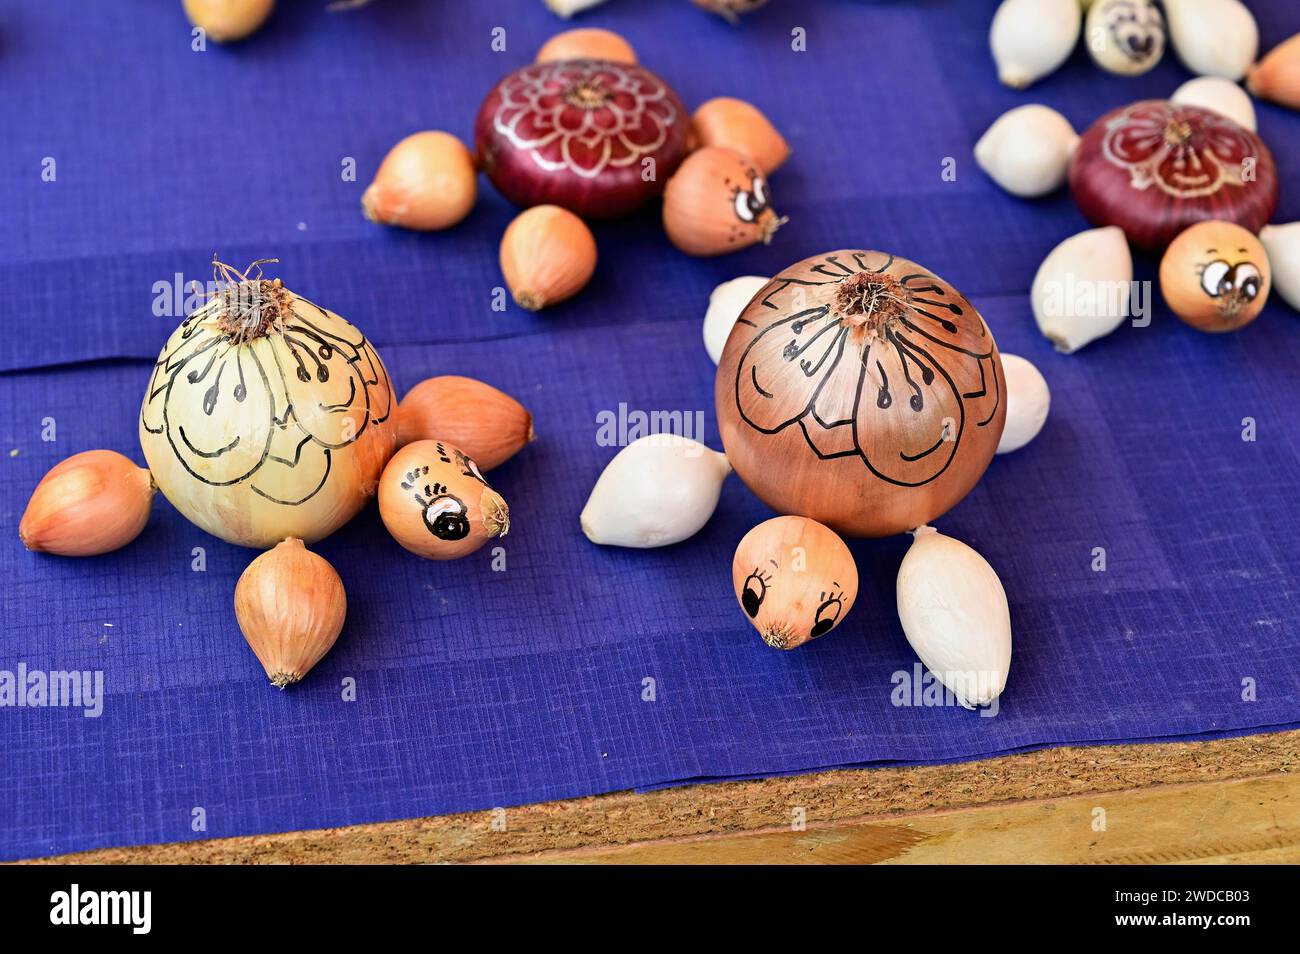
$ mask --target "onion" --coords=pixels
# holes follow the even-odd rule
[[[1251,93],[1259,97],[1293,109],[1300,109],[1300,34],[1296,34],[1272,50],[1248,71],[1247,85]]]
[[[1162,294],[1171,310],[1188,325],[1207,332],[1226,332],[1242,327],[1255,319],[1266,305],[1271,286],[1270,263],[1264,247],[1254,235],[1237,225],[1219,221],[1206,221],[1187,229],[1172,242],[1162,258],[1159,275]]]
[[[859,584],[856,564],[847,546],[834,532],[815,521],[797,516],[780,516],[764,522],[748,532],[737,547],[732,564],[733,588],[738,602],[765,643],[772,648],[790,650],[827,633],[842,621],[854,604]]]
[[[492,539],[506,536],[510,527],[509,510],[503,498],[488,485],[477,463],[458,448],[441,440],[419,440],[407,445],[393,455],[380,480],[379,509],[383,522],[396,541],[407,550],[427,559],[442,560],[456,559],[474,552]]]
[[[507,199],[524,207],[548,203],[562,206],[584,217],[610,218],[628,214],[659,193],[685,156],[690,117],[678,96],[661,78],[634,64],[585,59],[538,63],[509,74],[492,89],[481,106],[476,123],[476,147],[488,177]]]
[[[595,28],[581,28],[563,32],[554,36],[540,48],[535,59],[536,63],[586,58],[636,64],[637,58],[634,50],[627,40],[612,31]]]
[[[1102,0],[1089,8],[1085,25],[1088,49],[1094,61],[1105,70],[1121,75],[1141,75],[1153,69],[1163,57],[1166,39],[1163,15],[1151,0]]]
[[[842,250],[805,259],[778,274],[746,307],[726,343],[716,377],[717,417],[726,453],[737,473],[758,497],[781,513],[804,515],[849,535],[882,536],[913,529],[946,512],[966,495],[986,469],[998,445],[1006,414],[1002,368],[992,335],[973,306],[949,284],[913,262],[879,251]]]
[[[375,494],[376,482],[396,444],[395,398],[384,364],[361,332],[341,317],[262,277],[260,262],[243,274],[217,262],[214,270],[225,283],[210,301],[185,319],[169,339],[158,358],[142,404],[139,431],[143,452],[157,487],[180,512],[204,530],[237,545],[266,548],[291,536],[313,543],[348,521]]]
[[[245,38],[257,30],[272,12],[276,0],[182,0],[183,9],[192,24],[204,30],[205,34],[216,42],[231,42]]]
[[[1199,107],[1149,99],[1118,109],[1102,117],[1085,132],[1073,157],[1070,172],[1070,189],[1083,214],[1096,225],[1118,225],[1134,245],[1149,250],[1161,250],[1180,232],[1196,222],[1212,219],[1229,220],[1255,233],[1269,220],[1278,200],[1278,178],[1272,154],[1258,136],[1225,116]]]

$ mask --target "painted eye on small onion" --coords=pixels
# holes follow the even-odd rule
[[[1231,268],[1226,261],[1218,260],[1206,266],[1202,274],[1202,290],[1212,297],[1221,293],[1221,284]]]

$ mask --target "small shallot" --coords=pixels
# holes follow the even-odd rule
[[[689,155],[666,185],[662,215],[664,228],[671,242],[681,251],[698,256],[712,256],[740,250],[759,242],[769,243],[774,233],[785,221],[772,207],[766,179],[752,160],[732,150],[717,146],[704,146]]]
[[[445,375],[426,379],[409,390],[398,406],[398,447],[420,440],[445,440],[460,448],[485,471],[495,468],[510,458],[534,438],[532,415],[514,398],[490,385],[468,377]]]
[[[363,213],[374,222],[417,230],[441,230],[457,224],[469,214],[477,198],[477,177],[473,157],[461,141],[447,132],[425,131],[410,135],[395,145],[382,162],[374,180],[362,196]]]
[[[30,550],[65,556],[92,556],[116,550],[135,539],[147,524],[155,488],[150,473],[119,453],[106,450],[93,450],[76,454],[60,462],[44,476],[35,489],[20,522],[19,535],[24,545]]]
[[[1121,75],[1135,76],[1148,72],[1160,62],[1165,48],[1165,24],[1159,9],[1152,0],[1099,0],[1089,8],[1085,25],[1088,49],[1094,61],[1105,70]]]
[[[526,310],[535,311],[568,299],[584,288],[594,273],[597,257],[596,243],[589,227],[574,213],[554,205],[539,205],[522,212],[509,225],[502,239],[499,255],[501,271],[516,303]]]
[[[252,561],[241,576],[234,592],[234,607],[241,631],[274,686],[281,689],[300,681],[330,650],[339,636],[346,614],[346,595],[341,579],[327,560],[306,549],[301,539],[288,538]]]
[[[1293,109],[1300,109],[1300,34],[1297,34],[1273,49],[1257,64],[1250,69],[1247,78],[1247,85],[1253,95]]]
[[[1269,258],[1264,247],[1253,233],[1232,222],[1207,220],[1186,229],[1170,244],[1161,261],[1159,275],[1161,291],[1167,305],[1184,323],[1203,331],[1217,333],[1235,330],[1253,321],[1266,305],[1271,286],[1271,272]]]
[[[853,606],[858,590],[858,573],[852,554],[841,538],[824,525],[802,516],[779,516],[756,526],[743,537],[734,555],[732,569],[734,593],[745,614],[768,646],[787,651],[825,634],[841,622]]]
[[[409,551],[427,559],[442,560],[456,559],[474,552],[490,540],[507,535],[510,527],[510,514],[504,499],[488,485],[477,463],[458,448],[441,440],[420,440],[407,445],[395,453],[380,479],[378,495],[381,519],[396,541]]]
[[[191,23],[205,32],[208,37],[217,42],[229,42],[243,39],[257,30],[272,12],[276,0],[181,0],[184,10]]]
[[[898,615],[908,642],[932,674],[967,708],[991,703],[1004,689],[1011,661],[1012,637],[1008,600],[996,572],[980,554],[962,542],[924,526],[913,531],[914,539],[899,568],[896,588]]]
[[[634,49],[626,39],[612,31],[596,28],[579,28],[560,33],[548,40],[538,51],[535,62],[540,63],[566,60],[587,59],[636,64],[637,59]]]
[[[770,175],[787,160],[790,154],[789,145],[763,113],[749,102],[729,97],[717,97],[706,102],[697,108],[692,118],[692,130],[697,146],[718,146],[731,149],[751,159],[764,175]]]
[[[567,19],[577,13],[604,3],[606,0],[544,0],[546,7],[559,17]]]
[[[583,533],[596,544],[641,548],[666,546],[691,537],[705,525],[716,509],[722,484],[732,469],[725,456],[693,440],[669,434],[651,434],[629,443],[611,460],[598,479],[580,516]]]
[[[741,15],[747,14],[765,5],[768,0],[691,0],[696,6],[720,16],[734,25],[738,23]]]
[[[1051,108],[1037,104],[1027,104],[1010,110],[995,121],[976,144],[974,152],[978,165],[1006,191],[1021,197],[1038,197],[1059,189],[1066,183],[1071,158],[1080,138],[1066,118]]]

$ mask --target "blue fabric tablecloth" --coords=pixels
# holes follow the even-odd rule
[[[1278,300],[1241,333],[1208,337],[1186,328],[1158,304],[1149,329],[1126,327],[1074,356],[1057,356],[1035,330],[1026,293],[1038,263],[1059,240],[1087,226],[1066,194],[1028,203],[1001,193],[974,165],[971,146],[996,115],[1019,103],[1047,102],[1079,127],[1128,100],[1167,95],[1189,75],[1172,57],[1141,79],[1102,74],[1080,49],[1061,71],[1023,94],[998,86],[985,37],[994,2],[774,2],[735,29],[684,2],[615,0],[578,21],[619,30],[691,106],[723,93],[755,101],[787,135],[795,153],[772,182],[777,208],[791,219],[772,244],[718,260],[692,260],[671,249],[653,211],[597,228],[600,268],[581,297],[541,315],[491,309],[498,239],[514,211],[484,182],[479,206],[459,229],[429,236],[382,229],[362,220],[358,198],[388,146],[417,128],[443,128],[467,138],[482,93],[562,26],[537,0],[472,4],[381,0],[350,14],[325,13],[322,2],[282,2],[263,32],[242,45],[196,52],[178,3],[11,0],[0,13],[0,507],[8,541],[0,548],[0,670],[102,670],[106,695],[99,719],[74,709],[0,708],[0,859],[113,845],[287,830],[467,810],[691,780],[782,773],[833,766],[954,760],[1065,743],[1202,737],[1300,725],[1297,498],[1300,481],[1300,318]],[[699,338],[709,289],[735,274],[769,274],[809,254],[846,246],[886,249],[925,264],[964,291],[982,311],[1004,350],[1034,360],[1053,388],[1052,419],[1029,448],[996,460],[972,495],[937,525],[980,550],[1000,573],[1011,603],[1016,653],[999,715],[891,704],[891,675],[915,664],[894,613],[894,577],[907,538],[853,542],[862,586],[851,617],[832,635],[791,654],[764,648],[737,608],[729,586],[732,548],[768,511],[733,476],[714,519],[694,540],[656,552],[597,549],[580,534],[577,513],[613,449],[597,445],[597,414],[613,409],[704,411],[713,447],[712,367]],[[515,394],[535,412],[540,440],[494,475],[514,516],[505,572],[493,572],[487,551],[450,565],[417,560],[388,539],[373,507],[319,548],[346,580],[350,612],[342,640],[302,686],[273,691],[238,633],[231,605],[234,582],[252,556],[197,531],[160,498],[147,531],[123,552],[73,561],[24,552],[15,529],[32,486],[55,461],[85,448],[114,447],[140,460],[134,423],[150,365],[177,319],[154,316],[155,282],[206,278],[213,251],[232,263],[276,255],[286,284],[350,318],[376,342],[401,390],[436,372],[479,376]],[[1259,127],[1281,166],[1279,222],[1300,219],[1300,115],[1260,104]],[[1294,3],[1254,1],[1266,48],[1300,30]],[[1243,418],[1254,418],[1259,439],[1242,441]],[[793,28],[805,30],[807,51],[791,50]],[[1141,258],[1137,277],[1154,278],[1155,261]]]

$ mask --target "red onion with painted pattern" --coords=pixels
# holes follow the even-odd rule
[[[553,203],[588,218],[615,218],[632,212],[659,193],[685,156],[691,118],[676,93],[660,78],[639,65],[595,60],[567,60],[530,65],[506,76],[490,92],[479,110],[475,134],[477,150],[487,176],[505,197],[522,207]]]
[[[1134,245],[1158,252],[1190,225],[1207,220],[1227,220],[1257,233],[1270,219],[1278,200],[1278,178],[1273,156],[1260,137],[1228,118],[1202,108],[1149,99],[1112,111],[1093,124],[1082,137],[1070,167],[1070,189],[1080,209],[1097,226],[1118,225]]]

